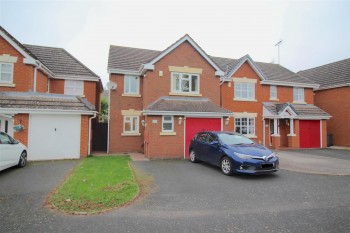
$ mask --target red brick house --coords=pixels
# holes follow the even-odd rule
[[[299,72],[297,73],[321,85],[315,91],[315,105],[323,109],[332,115],[332,116],[327,125],[327,133],[332,134],[333,144],[337,146],[343,146],[350,147],[350,71],[350,58],[343,60]]]
[[[330,116],[322,110],[313,105],[313,88],[319,87],[315,83],[276,64],[255,63],[249,56],[245,56],[238,60],[208,56],[197,43],[190,36],[186,35],[163,51],[158,51],[117,46],[110,46],[108,66],[110,81],[116,83],[117,89],[110,92],[110,118],[109,153],[120,152],[142,151],[148,158],[180,157],[188,155],[188,143],[196,132],[203,130],[218,130],[235,131],[244,134],[258,142],[274,148],[285,147],[324,147],[326,136],[326,121]],[[300,135],[302,131],[307,137],[317,134],[312,140]]]
[[[22,44],[7,32],[4,28],[0,27],[0,130],[8,133],[18,139],[28,147],[28,160],[36,160],[74,158],[85,157],[90,151],[90,144],[91,134],[90,125],[99,110],[99,97],[102,89],[102,85],[99,77],[64,49]]]

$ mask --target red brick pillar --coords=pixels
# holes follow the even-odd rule
[[[280,136],[278,135],[272,135],[272,148],[274,149],[278,149],[280,146]]]

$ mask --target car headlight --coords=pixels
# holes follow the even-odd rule
[[[239,153],[235,152],[234,153],[235,155],[242,159],[247,160],[248,159],[252,159],[253,157],[254,156]]]
[[[273,152],[267,157],[272,158],[278,158],[276,154]]]

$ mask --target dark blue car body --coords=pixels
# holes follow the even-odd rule
[[[227,175],[231,175],[233,173],[256,174],[265,173],[270,173],[278,171],[279,161],[278,157],[269,149],[259,144],[257,144],[242,135],[228,132],[199,132],[192,140],[189,147],[190,159],[192,162],[201,161],[223,168],[223,160],[225,157],[226,162],[230,164],[230,170],[227,174],[223,171]],[[245,143],[233,144],[227,144],[222,140],[227,137],[236,137]],[[195,155],[194,161],[192,161],[192,155]]]

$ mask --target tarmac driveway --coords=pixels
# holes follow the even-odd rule
[[[282,170],[273,175],[255,176],[236,176],[230,177],[224,176],[218,168],[206,165],[202,163],[196,164],[181,160],[163,160],[165,161],[133,162],[137,168],[153,176],[156,187],[155,191],[126,207],[105,214],[88,216],[68,216],[46,209],[43,205],[46,195],[62,182],[63,178],[78,161],[51,162],[31,164],[27,167],[22,169],[11,169],[0,173],[0,232],[168,232],[311,232],[347,232],[350,227],[349,217],[350,213],[350,176],[328,176],[291,172]]]
[[[276,151],[280,159],[280,168],[285,170],[301,172],[331,175],[350,175],[350,150],[330,149],[302,149],[298,150],[282,150]]]

